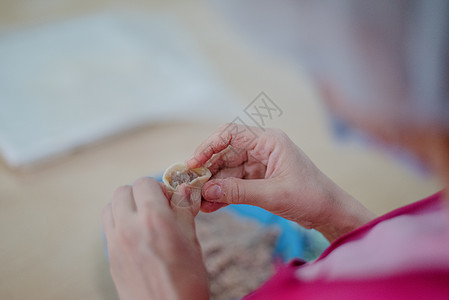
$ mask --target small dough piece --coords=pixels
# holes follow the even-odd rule
[[[176,191],[177,187],[183,183],[187,183],[191,186],[195,187],[200,188],[209,180],[212,175],[210,171],[206,167],[202,167],[193,169],[189,169],[185,164],[180,163],[176,163],[167,168],[163,175],[163,181],[167,187],[171,189],[172,191]]]

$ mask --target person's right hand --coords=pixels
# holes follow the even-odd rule
[[[194,156],[187,161],[187,165],[191,168],[206,165],[214,175],[204,186],[202,192],[203,200],[201,209],[206,212],[210,212],[228,204],[248,204],[258,206],[282,217],[293,221],[307,228],[313,228],[323,233],[326,238],[331,241],[344,234],[353,230],[374,218],[373,214],[352,197],[341,189],[318,169],[304,153],[301,149],[294,144],[285,133],[276,129],[262,129],[255,127],[248,127],[231,123],[225,125],[203,142],[196,150]]]

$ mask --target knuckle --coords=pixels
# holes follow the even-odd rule
[[[239,125],[231,122],[232,123],[227,123],[221,126],[219,130],[216,133],[214,143],[217,142],[221,140],[229,140],[232,136],[232,131],[239,127]]]
[[[131,187],[128,185],[122,185],[124,186],[119,186],[114,192],[113,197],[115,198],[122,194],[127,193],[130,191]]]
[[[241,203],[244,201],[245,197],[244,192],[244,188],[241,187],[238,180],[235,178],[229,178],[225,180],[226,182],[225,184],[227,188],[224,190],[228,192],[228,197],[230,198],[231,202],[236,204]]]
[[[215,153],[215,152],[218,147],[219,142],[216,138],[215,140],[213,140],[209,143],[206,146],[205,153],[203,154],[211,153]]]
[[[139,188],[139,187],[151,184],[152,181],[151,178],[146,177],[142,177],[140,178],[139,178],[134,182],[133,187],[135,187]]]

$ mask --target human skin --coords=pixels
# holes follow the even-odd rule
[[[212,211],[230,203],[245,203],[259,206],[302,225],[320,231],[331,241],[373,219],[374,215],[322,173],[292,141],[282,131],[270,129],[263,131],[252,127],[258,138],[250,142],[244,131],[235,136],[230,132],[223,136],[224,126],[200,145],[194,155],[187,163],[191,168],[208,163],[214,176],[203,188],[202,211]],[[108,244],[111,274],[121,299],[209,299],[207,275],[194,227],[194,217],[197,213],[193,208],[188,190],[183,186],[177,194],[171,196],[162,184],[148,178],[141,178],[132,186],[120,186],[114,194],[111,202],[103,210],[102,221]],[[418,154],[431,165],[435,163],[443,179],[447,171],[448,145],[446,135],[435,133],[420,136],[416,130],[416,138],[410,137],[394,140]],[[367,123],[361,123],[364,130],[369,130],[387,142],[394,137],[394,130],[387,137],[382,129]],[[344,107],[336,101],[333,105],[339,105],[339,114],[344,117]],[[221,196],[213,197],[218,185],[221,189]],[[357,125],[358,118],[348,120]],[[180,205],[179,196],[185,204]],[[419,142],[419,136],[425,144]],[[235,148],[230,151],[229,145]]]
[[[258,206],[282,217],[293,221],[307,228],[313,228],[320,231],[330,242],[373,219],[375,215],[344,191],[317,168],[298,146],[294,144],[285,133],[276,129],[262,129],[255,127],[246,127],[242,125],[226,124],[219,129],[201,144],[197,149],[193,157],[187,161],[187,165],[192,168],[207,164],[214,177],[204,185],[202,193],[204,200],[201,207],[202,211],[209,212],[216,210],[226,204],[248,204]]]
[[[214,176],[203,188],[202,211],[210,212],[231,203],[243,203],[259,206],[308,228],[315,228],[331,241],[373,219],[374,215],[322,173],[294,143],[281,130],[250,128],[257,135],[256,139],[241,127],[234,131],[225,131],[229,126],[225,125],[214,133],[197,148],[193,157],[187,161],[189,167],[208,166]],[[111,274],[121,299],[209,299],[207,275],[194,227],[194,217],[198,212],[193,210],[188,187],[182,186],[177,194],[170,195],[162,184],[148,178],[141,178],[132,186],[119,187],[114,194],[111,202],[103,210],[102,221],[108,244]],[[410,150],[433,170],[444,182],[449,183],[449,133],[437,126],[418,127],[411,124],[406,127],[372,115],[347,104],[335,88],[324,84],[321,89],[329,109],[355,127],[361,129],[387,144],[399,145]]]
[[[195,231],[194,218],[199,211],[194,211],[191,201],[189,189],[184,185],[179,188],[177,193],[171,195],[162,183],[150,178],[141,178],[136,181],[133,186],[121,186],[115,191],[111,202],[103,209],[102,222],[108,245],[110,264],[110,271],[121,300],[160,299],[176,300],[187,299],[209,300],[208,277]]]
[[[187,162],[191,168],[209,162],[209,167],[214,176],[204,193],[205,199],[218,202],[203,202],[203,210],[211,211],[229,203],[245,203],[257,205],[309,228],[320,230],[330,241],[373,219],[374,215],[341,189],[320,171],[294,143],[280,130],[269,129],[263,132],[259,129],[253,128],[258,137],[251,144],[245,143],[249,136],[229,134],[225,140],[217,135],[223,133],[221,128],[199,147],[194,157]],[[194,211],[193,200],[187,185],[182,185],[174,195],[161,183],[149,178],[140,178],[131,186],[121,186],[115,192],[110,203],[103,210],[102,221],[108,245],[110,261],[110,271],[119,295],[121,299],[208,299],[209,295],[207,274],[194,228],[194,218],[199,211]],[[208,195],[216,185],[221,185],[224,196],[214,200]],[[229,150],[228,145],[235,147],[233,151]],[[220,154],[211,158],[215,152]]]

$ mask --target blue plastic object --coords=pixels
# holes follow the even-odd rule
[[[314,230],[308,230],[300,226],[296,223],[285,219],[271,213],[261,208],[248,205],[231,205],[222,209],[223,210],[236,214],[237,216],[254,220],[258,222],[263,226],[275,226],[281,231],[275,247],[275,257],[281,258],[282,261],[288,261],[293,258],[300,258],[306,260],[312,260],[319,256],[329,244],[325,238],[318,232]]]

